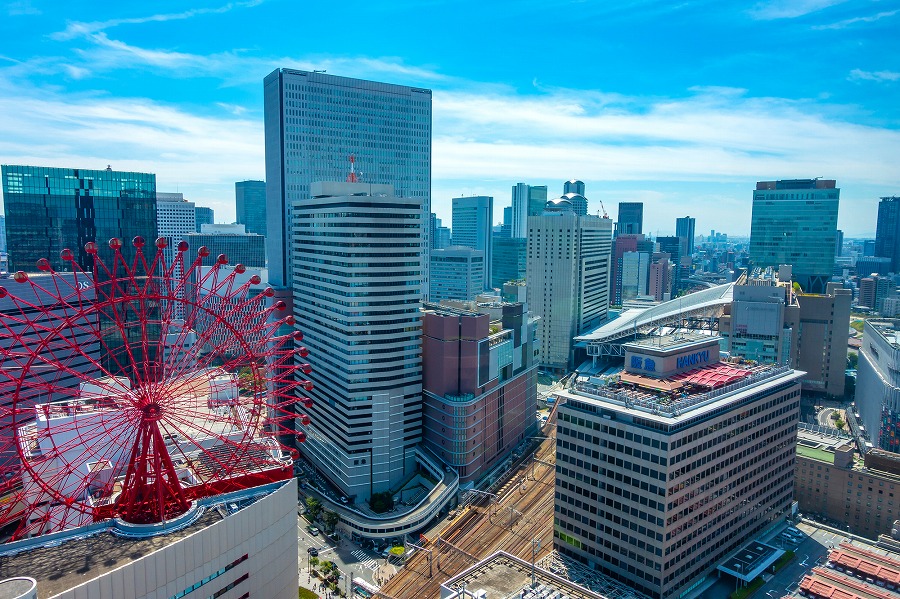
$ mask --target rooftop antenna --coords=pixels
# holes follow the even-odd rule
[[[350,172],[346,178],[346,182],[356,183],[360,181],[355,171],[355,154],[349,155],[350,168]]]

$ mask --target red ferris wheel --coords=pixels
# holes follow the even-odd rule
[[[307,425],[310,418],[296,409],[312,404],[302,391],[312,389],[301,336],[283,301],[274,301],[272,288],[260,288],[260,277],[239,264],[230,267],[224,254],[212,260],[205,246],[189,257],[187,242],[169,249],[165,238],[157,239],[155,252],[145,252],[143,238],[136,237],[127,257],[120,239],[109,240],[110,253],[90,241],[84,248],[92,264],[84,271],[69,249],[61,251],[59,272],[44,258],[33,276],[20,271],[0,287],[0,533],[3,541],[46,533],[113,518],[138,526],[172,521],[193,510],[197,499],[290,478],[293,474],[294,442],[306,441],[304,433],[295,431],[295,420]]]

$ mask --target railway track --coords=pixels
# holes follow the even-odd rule
[[[536,557],[540,559],[549,553],[552,548],[554,485],[555,475],[553,468],[543,463],[531,463],[530,458],[511,471],[497,492],[498,502],[490,503],[485,496],[475,501],[445,530],[439,539],[430,539],[424,546],[432,552],[418,551],[395,576],[383,586],[378,596],[387,599],[430,599],[439,597],[441,583],[464,570],[498,550],[502,550],[530,561],[532,557],[532,539],[540,539],[540,549]],[[536,452],[537,459],[549,464],[555,464],[555,438],[542,441]],[[545,431],[552,429],[553,419],[550,426],[543,427]],[[534,467],[534,479],[530,477]]]

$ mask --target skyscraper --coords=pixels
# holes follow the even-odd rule
[[[789,264],[793,266],[793,280],[799,283],[804,292],[823,293],[832,273],[835,253],[835,242],[840,190],[836,186],[836,180],[804,179],[802,180],[759,181],[753,194],[750,248],[750,258],[755,266],[762,267]]]
[[[188,234],[183,237],[193,249],[205,246],[209,249],[212,256],[225,254],[231,264],[242,264],[246,267],[257,268],[264,268],[266,264],[266,248],[265,237],[260,235],[246,232],[244,224],[204,224],[201,228],[201,232]]]
[[[575,214],[570,201],[560,198],[548,202],[544,214],[528,218],[527,289],[527,305],[534,315],[541,318],[538,324],[540,363],[555,370],[564,370],[570,367],[573,337],[603,321],[607,316],[609,301],[610,252],[613,221],[594,216],[580,216]]]
[[[512,207],[508,206],[503,208],[503,220],[499,237],[506,238],[510,238],[512,229]]]
[[[235,183],[236,211],[237,223],[246,225],[246,232],[266,236],[266,185],[265,181],[248,180]]]
[[[517,238],[528,238],[528,217],[542,214],[547,201],[547,186],[534,186],[518,183],[512,187],[512,206],[511,236]]]
[[[889,197],[882,197],[879,202],[874,255],[878,257],[886,257],[891,259],[891,272],[900,272],[900,197],[893,196]]]
[[[211,225],[215,223],[214,214],[214,210],[208,207],[196,206],[195,211],[195,216],[196,232],[200,233],[203,224],[207,224]]]
[[[676,219],[676,236],[685,240],[682,245],[682,256],[692,256],[694,252],[695,236],[695,218],[687,216],[685,217]]]
[[[431,271],[429,295],[429,301],[436,303],[446,299],[467,300],[473,300],[475,296],[483,292],[485,287],[485,260],[483,252],[469,247],[459,246],[453,246],[443,249],[433,250],[430,257],[431,263]]]
[[[291,69],[279,69],[266,76],[264,84],[267,203],[267,235],[270,283],[275,287],[291,287],[290,211],[293,201],[310,199],[310,184],[314,181],[345,181],[351,168],[350,157],[355,159],[355,178],[364,183],[392,185],[398,197],[417,199],[423,207],[422,223],[426,223],[431,210],[431,121],[432,97],[431,90]],[[424,228],[421,247],[426,259],[424,278],[427,284],[427,252],[431,245],[429,227]]]
[[[585,185],[582,181],[576,180],[569,180],[564,183],[563,197],[565,197],[573,203],[573,209],[576,214],[584,216],[588,214],[588,202],[585,196]]]
[[[312,182],[309,198],[292,201],[293,225],[287,236],[292,240],[294,315],[309,352],[315,387],[309,394],[314,400],[310,413],[313,422],[305,427],[307,441],[302,448],[324,475],[353,501],[363,501],[375,493],[389,491],[416,469],[416,446],[421,439],[422,414],[421,359],[421,315],[423,256],[421,244],[424,226],[422,199],[396,197],[390,185],[338,182]]]
[[[624,252],[622,258],[622,279],[621,298],[622,302],[632,299],[642,295],[647,295],[649,278],[650,252]]]
[[[158,230],[158,236],[167,238],[169,243],[166,249],[166,256],[168,263],[173,260],[179,242],[183,240],[185,235],[196,232],[196,208],[194,203],[186,201],[181,193],[170,193],[156,192],[156,203]]]
[[[71,249],[82,266],[89,268],[93,262],[83,248],[88,241],[98,242],[102,257],[111,261],[112,253],[107,244],[108,240],[115,237],[124,240],[122,250],[126,258],[134,256],[134,248],[130,242],[136,235],[152,241],[157,234],[156,197],[156,180],[154,174],[98,170],[2,165],[2,179],[10,271],[37,272],[36,261],[46,257],[54,269],[62,272],[71,267],[60,259],[60,251],[65,248]]]
[[[493,214],[493,198],[489,196],[471,196],[452,199],[452,222],[451,226],[453,246],[462,246],[472,248],[483,252],[484,273],[483,282],[485,286],[490,284],[491,279],[491,266],[493,258],[492,250],[493,244],[492,222]]]
[[[492,288],[502,288],[503,284],[510,281],[524,279],[526,275],[527,261],[527,239],[515,238],[495,238],[493,250],[492,279],[490,283]]]
[[[643,202],[620,202],[618,206],[618,217],[615,230],[616,236],[624,234],[641,234],[643,222]]]

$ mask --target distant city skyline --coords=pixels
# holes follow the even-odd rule
[[[749,235],[751,206],[745,190],[757,181],[828,176],[840,180],[843,192],[838,224],[848,237],[874,236],[879,197],[900,194],[900,176],[892,157],[900,154],[900,109],[894,100],[900,85],[900,41],[895,34],[900,12],[862,0],[764,1],[747,6],[678,4],[649,0],[596,3],[430,3],[426,9],[429,46],[410,44],[404,36],[380,36],[374,44],[369,31],[420,26],[423,9],[417,4],[300,5],[272,0],[184,5],[164,0],[151,6],[108,5],[99,16],[91,3],[20,0],[1,7],[0,32],[8,42],[0,58],[0,163],[156,173],[158,190],[183,192],[187,200],[215,209],[219,222],[235,221],[234,181],[265,178],[263,131],[263,78],[279,65],[434,90],[432,211],[449,223],[452,197],[482,195],[495,197],[493,223],[499,223],[512,184],[547,185],[553,198],[569,178],[584,181],[592,215],[603,205],[612,216],[620,200],[645,203],[645,233],[672,235],[675,217],[697,214],[697,230]],[[566,44],[507,45],[494,38],[498,21],[511,30],[539,25],[544,32],[565,32]],[[292,33],[294,22],[327,23],[342,18],[339,46],[328,27],[307,27],[301,44]],[[646,31],[638,44],[634,30]]]

